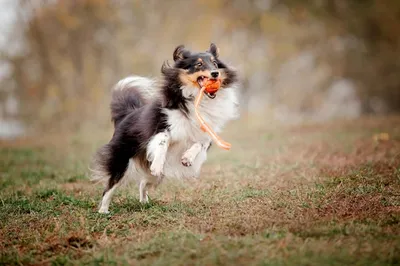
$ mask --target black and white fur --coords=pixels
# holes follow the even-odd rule
[[[208,78],[218,78],[222,81],[221,89],[214,95],[208,95],[202,99],[199,110],[203,118],[216,132],[220,132],[227,122],[238,117],[237,76],[236,72],[220,60],[217,47],[212,43],[208,51],[200,53],[192,53],[181,45],[176,48],[173,55],[174,65],[164,63],[161,70],[162,76],[159,81],[137,76],[128,77],[118,82],[113,89],[111,108],[112,119],[114,123],[115,129],[112,140],[97,151],[92,169],[92,179],[106,181],[106,187],[104,191],[99,211],[101,213],[108,213],[112,196],[116,189],[124,180],[133,179],[139,184],[140,202],[144,203],[148,202],[148,188],[158,186],[164,178],[183,178],[198,177],[202,165],[207,157],[207,151],[211,144],[211,139],[208,134],[202,131],[194,113],[194,100],[204,82]]]

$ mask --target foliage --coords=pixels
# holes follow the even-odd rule
[[[212,41],[217,43],[224,59],[238,68],[241,74],[243,86],[243,110],[270,111],[279,115],[282,111],[296,114],[311,114],[325,120],[325,113],[341,113],[346,105],[355,105],[355,115],[360,115],[356,105],[361,101],[363,112],[398,111],[400,99],[399,63],[399,5],[398,1],[346,1],[342,0],[304,1],[235,0],[153,1],[126,0],[122,1],[98,0],[64,1],[40,1],[18,0],[18,19],[14,26],[12,35],[22,47],[17,53],[0,47],[1,60],[11,66],[9,76],[0,80],[0,98],[4,102],[9,94],[16,95],[20,104],[19,115],[27,124],[40,128],[66,128],[75,130],[91,122],[99,128],[110,126],[107,122],[110,89],[120,78],[133,74],[157,77],[163,60],[170,60],[173,49],[182,43],[195,50],[205,50]],[[349,91],[350,103],[344,98],[335,99],[336,92],[332,88],[336,81],[349,79],[357,90],[356,97]]]
[[[360,96],[362,97],[364,105],[364,110],[368,112],[373,112],[379,109],[377,101],[382,100],[387,104],[386,110],[400,111],[400,79],[397,77],[400,70],[400,65],[398,61],[400,54],[400,36],[398,33],[400,30],[400,2],[395,0],[384,1],[376,0],[354,0],[350,1],[344,0],[304,0],[300,1],[284,0],[279,3],[284,3],[292,8],[299,13],[307,14],[323,22],[327,25],[331,35],[335,35],[342,36],[348,39],[348,43],[345,48],[346,52],[343,64],[343,75],[351,78],[355,80],[359,83]]]

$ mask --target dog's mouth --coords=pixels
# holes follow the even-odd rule
[[[197,82],[200,88],[202,88],[206,83],[209,78],[205,76],[200,76],[197,78]],[[210,99],[214,99],[216,97],[216,93],[211,93],[204,91],[204,92]]]
[[[197,79],[197,82],[201,89],[204,85],[205,85],[208,79],[208,77],[201,75],[203,76],[199,76]]]

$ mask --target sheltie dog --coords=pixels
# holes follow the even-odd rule
[[[164,178],[187,178],[198,177],[202,165],[206,159],[208,150],[211,144],[211,139],[208,134],[202,131],[194,113],[194,100],[207,79],[220,79],[221,87],[215,94],[205,93],[208,97],[204,97],[198,109],[204,119],[216,133],[220,132],[227,122],[238,117],[238,80],[236,71],[221,61],[219,57],[219,50],[215,44],[211,44],[207,52],[193,53],[181,45],[174,50],[172,67],[168,62],[164,62],[161,69],[162,74],[160,80],[155,80],[143,77],[133,76],[123,79],[115,85],[112,92],[111,115],[114,126],[114,133],[110,142],[99,149],[94,157],[92,168],[92,180],[105,181],[106,185],[98,213],[108,213],[112,196],[116,189],[124,180],[133,179],[137,182],[139,188],[140,202],[144,203],[148,202],[148,189],[159,185]]]

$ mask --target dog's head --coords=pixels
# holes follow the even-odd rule
[[[173,56],[174,64],[172,68],[179,75],[177,77],[182,85],[182,92],[185,97],[192,96],[196,96],[198,92],[208,79],[219,79],[221,82],[221,88],[225,88],[228,87],[237,81],[236,72],[230,68],[219,59],[219,50],[216,45],[212,43],[206,52],[195,53],[188,50],[182,45],[178,46],[174,51]],[[168,69],[172,69],[165,63],[162,70],[163,74],[168,74]],[[209,98],[213,99],[216,95],[214,94],[206,93]]]

